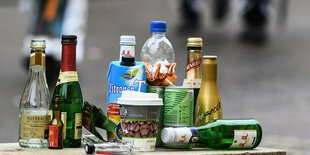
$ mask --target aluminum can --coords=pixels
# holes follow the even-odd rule
[[[161,106],[160,108],[160,112],[158,126],[158,130],[156,140],[156,145],[157,147],[162,146],[163,146],[163,143],[161,139],[161,132],[164,127],[164,106]],[[147,88],[147,93],[157,93],[159,97],[159,98],[163,99],[164,102],[165,88],[165,86],[154,86],[148,85]]]
[[[165,91],[164,106],[164,127],[189,127],[193,126],[193,122],[194,100],[194,92],[192,88],[184,87],[166,87]],[[163,144],[164,147],[173,148],[192,148],[192,144],[186,144],[174,143],[172,144]]]

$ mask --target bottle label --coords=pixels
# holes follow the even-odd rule
[[[201,64],[201,56],[200,58],[193,60],[187,64],[186,68],[186,72],[190,71],[192,69],[199,67]]]
[[[124,56],[131,56],[135,57],[135,46],[129,46],[121,45],[120,54],[120,62],[122,58],[122,56],[126,55]]]
[[[81,139],[82,133],[82,113],[75,113],[75,126],[74,139]]]
[[[198,88],[200,88],[201,84],[201,81],[203,80],[199,79],[184,79],[183,83],[183,87]]]
[[[48,113],[48,114],[50,117],[50,122],[52,120],[53,116],[53,110],[49,110]]]
[[[199,134],[197,128],[193,127],[183,127],[181,128],[174,128],[176,135],[175,141],[173,142],[178,143],[196,143],[198,142],[200,138],[199,139]]]
[[[234,130],[234,139],[232,145],[231,144],[230,148],[249,148],[253,147],[255,143],[257,138],[257,134],[256,130]]]
[[[45,66],[45,53],[41,52],[33,52],[35,53],[31,53],[30,56],[30,67],[33,66],[37,65],[44,66]]]
[[[190,131],[191,129],[192,135],[190,139],[190,143],[196,143],[200,140],[199,133],[196,127],[189,127]]]
[[[25,139],[47,139],[47,137],[45,131],[48,131],[48,125],[50,121],[50,116],[48,115],[30,115],[22,114],[21,119],[21,125],[20,134],[20,138]]]
[[[78,79],[78,75],[76,71],[68,71],[64,72],[60,72],[59,77],[57,81],[56,86],[57,86],[64,83],[70,82],[79,81]]]
[[[66,122],[67,117],[67,113],[65,112],[61,112],[61,120],[63,123],[63,139],[66,139],[66,127],[67,123],[66,125],[67,120]]]
[[[58,147],[58,143],[59,139],[58,140],[59,136],[59,127],[57,126],[49,125],[49,147]]]
[[[121,141],[122,139],[122,131],[120,122],[121,118],[120,117],[119,104],[115,103],[111,103],[109,104],[108,105],[108,109],[109,107],[107,114],[108,118],[116,124],[118,124],[116,128],[115,128],[113,132],[108,132],[108,137],[109,141],[113,141],[111,142],[117,141]]]

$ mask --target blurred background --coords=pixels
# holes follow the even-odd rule
[[[263,129],[263,139],[260,146],[265,147],[284,149],[290,154],[310,154],[310,134],[309,111],[310,69],[310,17],[309,2],[305,0],[169,0],[76,0],[74,4],[70,4],[70,0],[41,1],[21,0],[0,0],[0,7],[0,73],[0,97],[1,101],[0,116],[0,143],[18,142],[18,111],[20,97],[23,91],[28,74],[29,45],[32,38],[47,38],[47,62],[47,77],[52,95],[59,69],[57,65],[60,59],[61,47],[59,35],[66,33],[78,34],[79,41],[78,46],[79,52],[77,68],[84,99],[106,110],[107,74],[109,62],[119,59],[119,36],[126,34],[136,36],[136,58],[140,61],[140,54],[143,44],[150,36],[150,22],[154,20],[162,20],[167,21],[168,26],[166,35],[174,47],[176,58],[176,74],[178,78],[175,85],[181,85],[185,75],[186,55],[186,38],[191,37],[203,37],[203,55],[218,55],[218,83],[222,101],[224,118],[255,118],[260,122]]]

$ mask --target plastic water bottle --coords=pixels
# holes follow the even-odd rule
[[[152,64],[152,65],[160,61],[166,62],[165,61],[165,59],[169,63],[173,63],[175,59],[175,56],[174,51],[172,45],[165,35],[166,33],[167,25],[165,21],[152,21],[150,25],[150,27],[152,35],[145,43],[141,51],[141,55],[140,56],[142,61]]]

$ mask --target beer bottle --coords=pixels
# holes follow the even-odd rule
[[[195,106],[194,125],[197,126],[201,126],[213,120],[220,119],[222,119],[222,107],[217,82],[217,56],[203,56],[202,73],[202,81],[201,86],[197,100],[196,107]]]
[[[52,149],[62,149],[63,147],[63,134],[64,130],[63,129],[64,125],[62,121],[61,120],[61,116],[60,105],[61,107],[60,95],[56,94],[54,99],[53,106],[53,118],[49,124],[49,148]]]
[[[202,38],[188,38],[187,41],[187,58],[186,73],[185,78],[183,82],[183,87],[189,87],[194,89],[194,108],[196,103],[199,91],[201,84],[201,65],[202,45]]]
[[[165,143],[202,143],[207,145],[207,147],[217,149],[245,149],[254,148],[258,146],[261,140],[262,136],[262,130],[259,122],[254,119],[245,119],[229,120],[219,119],[210,122],[202,126],[196,127],[191,127],[169,128],[163,128],[161,135],[162,141]]]

